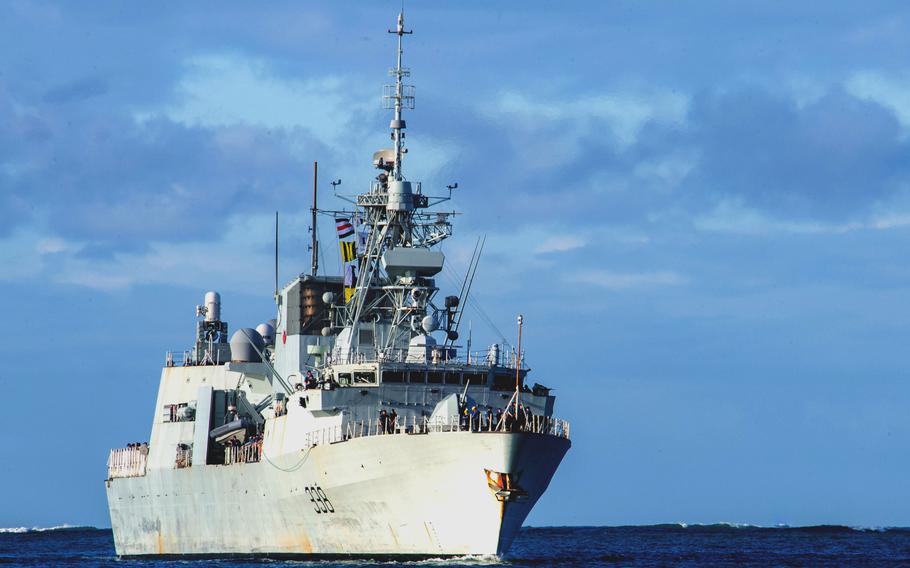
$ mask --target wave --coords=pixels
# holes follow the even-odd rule
[[[741,529],[764,530],[782,530],[796,532],[831,533],[874,532],[880,533],[891,532],[903,532],[910,531],[909,527],[877,526],[853,526],[833,524],[791,526],[786,524],[780,524],[772,526],[765,526],[741,523],[725,523],[687,525],[692,528],[711,529]]]
[[[0,534],[15,534],[38,533],[48,532],[71,531],[96,531],[105,530],[97,527],[84,525],[74,525],[65,524],[49,527],[10,527],[4,528],[0,527]]]
[[[701,531],[777,531],[775,530],[798,532],[829,533],[850,533],[854,532],[873,533],[889,533],[893,532],[910,533],[910,527],[886,526],[866,526],[856,525],[852,526],[831,524],[815,525],[797,525],[779,524],[771,526],[767,526],[745,523],[728,522],[708,523],[697,523],[677,522],[645,525],[589,526],[537,527],[524,527],[525,530],[535,530],[588,529],[617,530],[678,530]]]
[[[461,565],[476,565],[480,566],[494,564],[500,564],[501,560],[496,555],[466,555],[464,556],[441,558],[430,558],[421,560],[402,562],[394,562],[394,564],[425,565],[431,566],[436,565],[445,566],[454,563]]]

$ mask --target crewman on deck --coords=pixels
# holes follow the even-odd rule
[[[390,413],[388,417],[388,429],[389,433],[394,433],[396,429],[397,425],[397,411],[393,408]]]
[[[311,370],[306,371],[304,386],[307,390],[311,389],[315,389],[317,386],[317,382]]]
[[[387,430],[388,422],[388,415],[386,410],[382,409],[379,414],[379,431],[384,434]]]

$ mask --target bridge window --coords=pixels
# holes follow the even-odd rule
[[[372,384],[376,382],[376,376],[374,372],[370,371],[355,371],[354,374],[354,383],[367,383]]]
[[[469,373],[465,372],[464,375],[464,380],[465,384],[470,384],[470,386],[481,386],[487,384],[487,373]]]
[[[461,378],[459,373],[455,372],[444,373],[446,374],[444,380],[445,384],[461,384]]]
[[[438,384],[443,383],[443,373],[438,371],[427,371],[427,383],[434,383]]]
[[[409,383],[425,383],[425,373],[422,371],[412,371],[408,373],[409,377]]]
[[[515,376],[508,374],[497,374],[494,375],[492,388],[496,390],[514,390],[515,386]]]
[[[401,383],[405,382],[405,373],[402,371],[391,371],[387,370],[382,372],[382,377],[383,383]]]

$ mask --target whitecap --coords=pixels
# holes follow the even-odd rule
[[[0,534],[19,534],[35,532],[44,532],[68,530],[87,529],[92,530],[96,528],[91,526],[77,525],[64,524],[48,527],[34,527],[30,528],[26,527],[16,527],[0,528]]]

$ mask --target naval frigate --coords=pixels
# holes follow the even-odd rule
[[[406,109],[414,108],[414,87],[403,82],[411,73],[402,65],[403,13],[397,19],[397,63],[389,72],[395,82],[384,88],[383,105],[392,112],[391,147],[374,153],[373,165],[378,171],[367,191],[349,198],[350,208],[333,211],[316,209],[314,182],[312,267],[283,287],[277,285],[277,218],[276,223],[276,318],[255,328],[240,328],[228,339],[228,323],[222,319],[220,294],[209,291],[196,311],[196,339],[189,350],[167,352],[155,404],[149,442],[111,450],[105,484],[116,551],[120,556],[421,557],[504,554],[570,448],[569,424],[553,415],[555,398],[542,384],[528,385],[528,366],[521,350],[521,315],[516,349],[502,341],[476,353],[456,343],[481,249],[477,247],[458,294],[438,298],[437,277],[449,268],[437,245],[452,234],[452,215],[433,208],[451,197],[454,185],[437,195],[404,176]],[[318,274],[317,214],[331,215],[336,222],[343,275]]]

